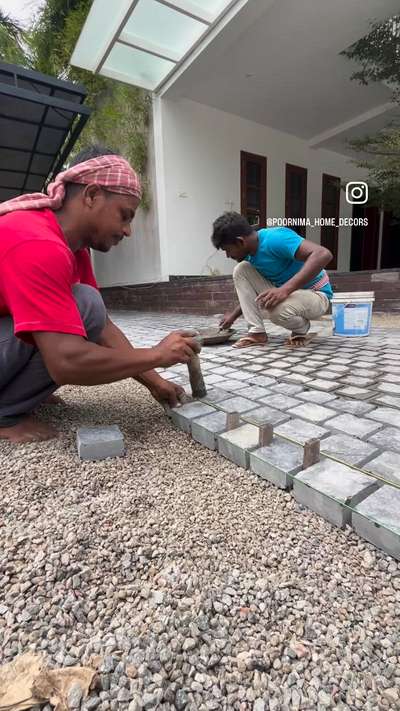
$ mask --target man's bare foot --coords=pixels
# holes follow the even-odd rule
[[[267,335],[264,333],[253,333],[255,334],[250,334],[246,336],[239,339],[233,347],[238,349],[251,347],[256,346],[265,345],[268,341]]]
[[[65,402],[60,396],[53,394],[52,394],[42,403],[45,405],[61,405],[65,404]]]
[[[0,427],[0,439],[4,439],[14,444],[49,440],[58,436],[58,432],[51,426],[37,420],[33,416],[28,416],[16,425],[9,427]]]

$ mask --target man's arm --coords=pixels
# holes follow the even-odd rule
[[[90,342],[80,336],[61,333],[33,332],[32,335],[41,353],[49,374],[58,385],[70,384],[89,385],[105,384],[131,377],[136,378],[142,376],[157,367],[166,367],[178,363],[187,363],[195,352],[200,349],[197,341],[181,332],[173,332],[153,348],[133,348],[125,338],[116,348]],[[108,338],[110,338],[111,328],[109,328]]]
[[[297,250],[294,258],[298,261],[304,261],[304,266],[290,280],[280,287],[272,288],[267,290],[259,295],[256,300],[266,309],[270,309],[282,302],[292,293],[298,289],[300,289],[318,275],[320,271],[326,267],[332,259],[332,253],[326,248],[316,244],[308,240],[303,240]]]
[[[242,315],[242,310],[239,304],[232,312],[224,314],[219,324],[221,329],[229,329],[237,318]]]
[[[126,349],[129,351],[134,351],[135,349],[123,333],[111,320],[107,315],[106,324],[98,344],[108,348],[121,349],[121,350]],[[149,386],[157,384],[162,379],[155,370],[151,370],[135,377],[137,381],[144,385]]]

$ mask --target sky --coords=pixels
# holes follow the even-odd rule
[[[27,26],[32,17],[37,9],[43,4],[44,0],[0,0],[0,8],[14,19],[19,21],[22,25]]]

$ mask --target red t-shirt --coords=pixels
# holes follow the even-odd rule
[[[11,315],[14,322],[14,333],[26,341],[33,342],[30,333],[38,331],[67,333],[86,336],[86,332],[76,303],[72,293],[72,286],[77,283],[84,283],[97,288],[88,250],[82,249],[74,253],[69,247],[56,218],[51,209],[15,211],[0,217],[0,316]]]

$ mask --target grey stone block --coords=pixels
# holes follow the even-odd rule
[[[377,385],[377,390],[388,393],[392,395],[400,395],[400,385],[389,382],[382,382]]]
[[[355,507],[351,514],[351,522],[354,529],[360,536],[400,561],[400,490],[394,488],[388,485],[384,485],[379,490],[372,494],[362,502]]]
[[[400,414],[397,410],[386,408],[377,408],[372,411],[365,416],[379,422],[386,424],[395,426],[400,428]]]
[[[266,406],[258,407],[242,415],[242,419],[253,424],[259,425],[266,424],[270,424],[274,426],[287,421],[290,417],[288,414],[276,409]]]
[[[334,525],[340,528],[351,521],[351,513],[350,506],[355,506],[378,488],[379,484],[371,478],[350,468],[346,465],[325,459],[298,474],[293,480],[293,487],[294,495],[297,501],[313,510]]]
[[[356,400],[348,400],[344,398],[338,398],[331,402],[330,406],[336,410],[349,413],[355,415],[363,415],[373,410],[375,406],[369,402],[362,401]]]
[[[310,390],[299,393],[298,396],[301,400],[303,400],[317,404],[324,404],[328,402],[332,401],[336,399],[336,395],[332,393],[326,393],[321,391],[315,390]]]
[[[125,451],[124,441],[122,433],[118,426],[114,425],[110,426],[88,427],[78,428],[76,437],[78,453],[81,460],[90,460],[94,461],[112,457],[122,456]]]
[[[271,445],[257,449],[250,453],[250,469],[256,474],[272,483],[282,489],[287,489],[292,487],[292,478],[302,469],[303,457],[303,447],[275,438],[272,442]]]
[[[333,380],[329,380],[329,381],[318,378],[313,378],[309,383],[309,387],[315,388],[324,392],[329,392],[334,391],[340,387],[341,383]]]
[[[259,400],[262,398],[272,394],[272,392],[266,388],[262,388],[258,386],[248,386],[240,391],[240,396],[253,400]]]
[[[217,385],[218,389],[223,389],[229,392],[234,393],[247,387],[247,383],[238,380],[232,379],[224,379],[219,381]]]
[[[394,483],[400,486],[400,474],[399,457],[398,453],[391,451],[386,451],[370,461],[365,465],[365,469],[385,479],[385,481]],[[399,512],[399,521],[400,519],[400,510]]]
[[[226,423],[227,417],[226,412],[216,411],[210,414],[194,419],[192,423],[192,435],[193,439],[210,449],[213,450],[217,448],[216,437],[226,430]]]
[[[314,403],[304,403],[290,410],[289,412],[293,417],[297,417],[308,420],[315,423],[321,423],[330,418],[336,415],[335,411],[329,408],[318,405]]]
[[[384,395],[377,397],[373,398],[374,402],[378,404],[383,406],[387,405],[395,408],[400,409],[400,399],[399,397],[395,397],[388,395]]]
[[[242,413],[257,408],[258,403],[249,399],[237,395],[227,399],[219,403],[218,407],[227,412],[235,412]]]
[[[289,373],[286,375],[282,377],[284,378],[282,378],[285,382],[299,384],[303,384],[310,383],[311,379],[310,377],[295,373]]]
[[[281,393],[290,396],[296,395],[303,392],[304,390],[303,386],[296,384],[292,384],[284,382],[280,382],[282,383],[277,383],[269,388],[271,391]]]
[[[273,408],[284,411],[297,406],[301,404],[301,402],[293,397],[278,393],[274,393],[276,394],[271,394],[266,397],[263,397],[260,399],[262,403]]]
[[[249,465],[249,450],[256,448],[259,443],[259,428],[251,424],[246,424],[217,436],[218,450],[220,454],[243,468],[247,469]]]
[[[358,439],[344,434],[336,434],[321,441],[321,453],[332,456],[340,460],[346,464],[350,464],[356,466],[361,466],[379,452],[376,447]]]
[[[175,425],[185,432],[190,434],[191,430],[192,420],[203,415],[214,413],[215,409],[203,402],[198,401],[194,401],[172,409],[170,411],[172,419]]]
[[[331,369],[325,368],[321,369],[316,372],[314,367],[313,372],[317,374],[318,379],[328,380],[333,381],[337,381],[340,377],[341,379],[342,374],[338,372],[330,370]]]
[[[342,383],[351,386],[362,388],[367,388],[374,384],[375,380],[365,377],[361,377],[351,374],[346,377],[342,378]]]
[[[232,395],[228,391],[219,387],[211,388],[207,391],[207,395],[200,399],[201,401],[211,405],[219,403],[223,400],[227,399]]]
[[[261,387],[268,387],[273,385],[277,382],[273,378],[263,375],[254,376],[250,375],[250,377],[249,382],[253,385],[255,385]]]
[[[368,419],[353,415],[348,413],[344,413],[329,420],[326,424],[331,428],[351,435],[361,439],[367,437],[380,429],[383,425]]]
[[[297,444],[304,445],[308,440],[317,438],[320,439],[330,434],[328,430],[304,420],[299,419],[292,419],[285,423],[278,425],[275,430],[275,434],[284,437],[286,437]]]
[[[400,429],[393,427],[388,427],[380,430],[369,438],[369,441],[373,444],[382,449],[387,449],[396,452],[400,453]]]

